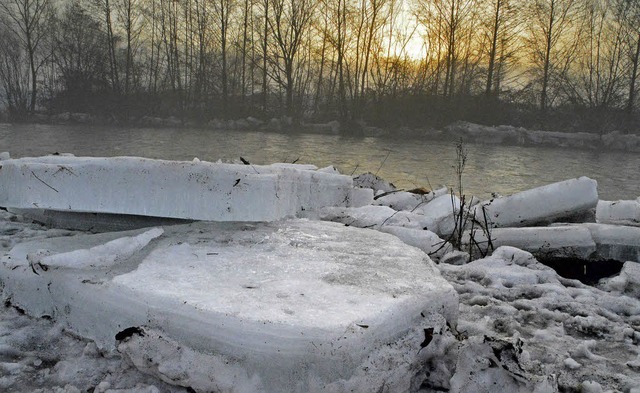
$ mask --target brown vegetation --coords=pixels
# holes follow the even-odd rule
[[[630,0],[149,0],[3,0],[0,4],[0,100],[13,120],[25,119],[37,112],[84,112],[125,121],[146,116],[169,116],[200,121],[252,116],[319,120],[338,119],[348,125],[367,123],[380,125],[439,126],[461,119],[487,124],[510,124],[538,128],[603,132],[638,129],[638,81],[640,57],[640,2]]]

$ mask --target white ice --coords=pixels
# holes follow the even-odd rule
[[[576,178],[528,190],[510,196],[494,199],[481,203],[473,208],[475,215],[478,219],[484,219],[483,208],[491,227],[523,227],[550,223],[560,219],[587,213],[596,207],[598,201],[597,182],[586,177]]]
[[[317,171],[314,166],[283,164],[266,166],[226,164],[221,163],[164,161],[133,157],[100,158],[55,156],[3,160],[0,184],[11,184],[11,187],[0,187],[0,206],[16,208],[34,208],[81,212],[109,213],[220,221],[269,221],[296,215],[303,211],[312,210],[325,206],[349,206],[352,179],[348,176]]]
[[[540,257],[574,258],[583,259],[589,259],[596,251],[596,244],[588,228],[581,226],[557,226],[552,227],[504,228],[493,228],[490,233],[491,243],[494,248],[502,246],[512,246],[532,253]],[[481,230],[473,231],[473,237],[469,231],[465,235],[465,248],[475,253],[475,247],[480,247],[482,252],[486,252],[489,246],[487,234]]]
[[[457,196],[443,195],[424,204],[420,204],[412,210],[395,210],[388,206],[370,205],[357,208],[327,207],[320,209],[319,218],[328,221],[340,222],[344,224],[364,228],[379,229],[386,226],[394,226],[415,229],[429,230],[440,236],[450,235],[455,229],[454,212],[459,210],[460,202]]]
[[[2,297],[32,315],[51,317],[58,322],[31,319],[9,308],[0,310],[0,388],[10,391],[66,391],[124,389],[129,392],[183,391],[177,385],[201,391],[216,389],[234,391],[409,391],[494,392],[498,386],[503,392],[600,391],[633,392],[640,384],[640,299],[638,263],[628,261],[620,274],[593,287],[561,277],[529,253],[513,247],[499,247],[491,256],[462,265],[432,264],[420,249],[429,252],[441,240],[428,230],[441,227],[456,209],[447,194],[438,208],[435,200],[401,212],[385,206],[325,208],[320,214],[343,224],[298,220],[262,224],[204,223],[93,235],[39,226],[0,210],[0,248],[3,252]],[[640,228],[595,223],[545,228],[493,228],[497,246],[506,242],[534,251],[555,249],[578,257],[605,255],[638,260]],[[584,213],[580,193],[570,186],[562,214]],[[545,208],[533,192],[529,205],[513,204],[527,212]],[[114,335],[129,327],[140,327],[140,332],[115,342]],[[590,180],[574,180],[588,195],[589,207],[593,201]],[[537,213],[535,220],[552,221],[560,217],[545,210]],[[319,171],[293,166],[273,171]],[[370,177],[372,188],[385,187],[383,181]],[[395,236],[351,227],[378,228]],[[567,190],[557,185],[549,200]],[[372,191],[359,198],[363,205]]]
[[[449,284],[442,279],[427,255],[387,234],[318,221],[297,220],[266,224],[239,224],[205,223],[165,227],[163,236],[159,229],[58,238],[16,245],[2,260],[1,279],[5,283],[3,296],[32,315],[52,317],[77,334],[94,340],[102,348],[114,347],[117,333],[129,327],[140,327],[151,334],[156,331],[168,340],[201,354],[206,359],[228,365],[212,375],[209,390],[233,374],[242,379],[232,391],[324,391],[323,385],[334,386],[333,391],[369,391],[372,386],[387,386],[395,391],[410,391],[414,374],[432,353],[430,349],[420,352],[425,328],[434,328],[444,336],[447,322],[455,326],[457,314],[457,296]],[[154,353],[157,377],[173,375],[163,357],[162,342],[156,341],[157,347],[147,341],[131,353],[125,345],[122,349],[131,360]],[[184,376],[185,386],[197,386],[206,391],[201,370],[185,364],[173,364]],[[381,366],[383,362],[400,362],[392,371]],[[103,264],[107,250],[115,255]],[[47,256],[33,260],[34,254]]]
[[[597,205],[596,214],[596,220],[600,223],[621,225],[640,226],[640,198],[634,200],[606,201],[600,200]]]

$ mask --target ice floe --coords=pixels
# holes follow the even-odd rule
[[[23,192],[1,188],[0,206],[11,201],[11,212],[0,210],[0,281],[6,308],[0,310],[0,387],[6,390],[112,391],[347,392],[391,391],[396,392],[479,392],[632,391],[640,385],[640,269],[640,228],[633,225],[633,203],[622,209],[614,202],[598,202],[595,182],[587,178],[573,179],[469,207],[446,189],[416,193],[395,190],[392,184],[371,174],[352,178],[338,174],[335,168],[293,164],[263,166],[222,164],[219,178],[209,178],[181,192],[195,193],[225,180],[244,179],[256,187],[277,184],[276,213],[265,190],[231,199],[247,211],[245,215],[219,212],[215,222],[170,221],[160,217],[140,216],[144,203],[168,210],[170,218],[182,207],[147,196],[147,200],[131,203],[124,194],[119,204],[138,204],[133,217],[121,209],[98,214],[77,204],[96,195],[59,196],[57,178],[83,171],[92,158],[5,159],[0,170],[0,181],[25,185]],[[176,198],[185,173],[213,173],[209,162],[176,163],[125,158],[120,177],[129,169],[141,180],[140,167],[158,171],[152,177],[164,179],[160,166],[181,179],[165,182]],[[547,262],[554,259],[566,264],[611,260],[623,266],[621,271],[590,285],[559,275]],[[74,206],[52,210],[32,205],[69,197]],[[220,195],[214,193],[202,198],[215,206]],[[460,245],[454,235],[463,228],[467,230]],[[83,172],[97,189],[98,181],[87,175],[100,170]],[[18,203],[32,190],[35,197]],[[592,221],[598,203],[598,224]],[[181,212],[180,218],[199,219]],[[190,195],[179,203],[191,204]],[[472,219],[456,221],[462,214]]]
[[[0,184],[11,184],[12,187],[0,187],[0,206],[25,209],[33,208],[80,212],[111,213],[202,220],[229,221],[269,221],[295,215],[306,210],[312,210],[325,206],[345,206],[349,204],[352,179],[348,176],[317,171],[312,167],[292,164],[264,166],[200,162],[179,162],[130,157],[105,158],[48,156],[44,157],[3,160],[0,172]]]
[[[457,315],[457,294],[438,272],[426,253],[407,246],[391,235],[319,221],[296,220],[269,224],[199,223],[148,230],[57,238],[18,244],[2,260],[0,278],[4,283],[3,296],[33,316],[50,316],[75,333],[94,340],[101,349],[117,346],[136,364],[143,359],[154,359],[157,376],[166,381],[176,380],[175,372],[184,376],[184,385],[203,391],[219,388],[235,391],[325,391],[329,385],[332,391],[369,391],[372,386],[387,386],[395,391],[409,391],[412,379],[429,356],[431,350],[420,351],[425,329],[435,329],[441,337],[449,324],[455,326]],[[122,344],[117,338],[130,328],[143,338]],[[203,363],[214,368],[197,369],[187,359],[210,359]],[[148,341],[154,331],[165,339]],[[397,363],[399,368],[386,369],[388,362]],[[176,356],[184,356],[184,363],[175,364]],[[171,347],[184,349],[177,352],[166,349]],[[230,375],[237,379],[229,386]]]
[[[521,227],[548,224],[560,219],[573,219],[589,214],[590,210],[595,209],[598,202],[597,182],[586,177],[576,178],[524,191],[516,194],[487,201],[475,206],[473,210],[476,218],[483,221],[485,216],[490,226],[497,227]]]

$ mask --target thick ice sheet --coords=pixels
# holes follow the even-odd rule
[[[166,338],[230,365],[223,373],[244,370],[251,379],[251,386],[268,391],[315,391],[328,384],[334,384],[335,391],[348,391],[361,384],[359,391],[369,391],[374,380],[402,391],[409,391],[412,378],[429,351],[419,352],[426,328],[445,329],[445,319],[455,326],[457,315],[457,297],[453,289],[439,274],[433,263],[422,251],[404,244],[391,235],[348,227],[333,223],[295,220],[269,224],[198,223],[164,228],[164,235],[152,240],[158,233],[156,229],[52,239],[19,244],[3,260],[0,279],[5,283],[4,296],[34,316],[50,315],[78,334],[95,340],[102,347],[113,347],[115,334],[133,325],[160,332]],[[96,266],[88,262],[88,251],[109,249],[116,243],[120,245],[113,263]],[[384,359],[407,365],[393,370],[383,370]],[[376,374],[364,372],[362,367],[372,368]],[[376,359],[376,365],[367,363],[369,358]]]
[[[580,177],[528,190],[509,196],[490,200],[474,207],[476,217],[481,218],[485,217],[482,210],[484,208],[490,226],[497,227],[523,227],[550,223],[556,220],[583,214],[596,207],[598,202],[597,181],[584,177]]]
[[[605,201],[603,200],[598,201],[596,212],[596,219],[598,223],[635,226],[640,226],[640,198],[634,200]]]
[[[286,165],[257,166],[202,162],[179,162],[130,157],[101,158],[54,156],[3,160],[0,170],[0,206],[26,209],[30,208],[85,212],[126,214],[200,220],[229,221],[271,221],[326,206],[344,206],[349,205],[352,179],[348,176],[317,171],[308,166]]]
[[[532,253],[537,257],[544,258],[550,257],[559,258],[575,258],[583,260],[616,260],[622,262],[631,261],[640,262],[640,228],[628,226],[589,223],[561,225],[549,227],[505,228],[496,228],[491,231],[491,238],[494,248],[502,246],[513,246]],[[480,246],[482,252],[486,252],[488,244],[486,234],[481,231],[474,231],[474,251]],[[465,232],[465,248],[470,249],[470,232]]]

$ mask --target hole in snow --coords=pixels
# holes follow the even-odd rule
[[[570,279],[576,279],[587,285],[592,285],[597,284],[600,279],[610,277],[619,274],[622,268],[623,263],[619,261],[613,260],[589,261],[575,258],[549,258],[547,259],[540,259],[540,262],[554,269],[562,277]]]

